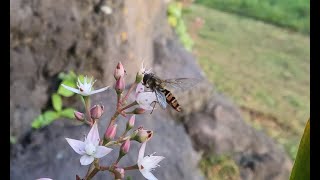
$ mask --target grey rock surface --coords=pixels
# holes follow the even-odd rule
[[[231,154],[233,158],[239,166],[242,179],[248,180],[263,179],[287,179],[290,174],[292,166],[292,162],[286,154],[283,148],[263,133],[258,131],[247,125],[240,115],[239,109],[234,106],[232,102],[222,95],[214,93],[208,104],[202,112],[194,113],[186,118],[186,127],[189,134],[192,138],[194,143],[194,147],[198,150],[202,150],[207,154],[213,153],[218,155]]]

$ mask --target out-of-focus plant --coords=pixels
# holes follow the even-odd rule
[[[167,19],[170,26],[174,28],[178,36],[180,41],[183,45],[188,51],[191,51],[194,44],[193,40],[192,39],[188,33],[187,30],[185,23],[182,17],[183,11],[182,13],[183,6],[181,2],[172,2],[168,5],[167,12]]]
[[[225,154],[226,155],[208,155],[210,156],[204,158],[200,163],[200,167],[204,173],[205,173],[209,180],[222,179],[229,179],[233,180],[240,179],[240,172],[238,167],[236,163],[230,156]]]
[[[302,136],[297,154],[291,174],[290,179],[291,180],[311,179],[310,178],[310,118],[307,122],[304,132],[303,136]]]
[[[51,102],[53,109],[49,109],[45,111],[34,119],[31,125],[33,128],[37,129],[41,128],[50,124],[54,121],[60,118],[65,118],[74,119],[74,111],[76,111],[72,108],[68,107],[63,108],[62,96],[63,97],[70,97],[76,94],[72,92],[67,90],[60,85],[57,90],[57,92],[53,93],[51,96]],[[76,87],[76,84],[77,78],[84,80],[82,75],[77,76],[73,71],[69,71],[69,73],[62,73],[64,72],[59,73],[58,78],[63,81],[62,82],[62,83],[71,87]]]

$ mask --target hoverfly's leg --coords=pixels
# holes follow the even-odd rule
[[[155,101],[153,102],[154,104],[153,108],[150,114],[152,114],[152,113],[155,108],[156,103],[158,102]]]

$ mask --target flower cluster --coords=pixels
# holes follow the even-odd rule
[[[78,89],[73,88],[66,85],[62,84],[63,87],[82,96],[85,108],[85,112],[75,111],[74,113],[75,119],[91,126],[91,128],[84,141],[68,138],[66,138],[67,142],[76,153],[80,155],[80,164],[85,166],[90,165],[86,175],[82,178],[76,175],[77,179],[89,179],[95,176],[98,171],[108,171],[113,174],[115,179],[123,179],[127,170],[139,170],[146,179],[153,180],[158,179],[150,172],[158,166],[159,162],[165,158],[162,156],[154,156],[154,153],[148,156],[144,156],[146,145],[153,135],[153,131],[140,127],[134,129],[136,115],[142,114],[153,109],[152,103],[156,103],[157,99],[154,92],[145,92],[144,87],[141,82],[143,78],[144,73],[147,72],[142,63],[141,69],[136,74],[135,82],[130,87],[126,94],[124,96],[125,86],[125,78],[126,72],[122,64],[119,62],[116,67],[113,74],[116,82],[115,83],[114,89],[117,95],[117,106],[114,114],[110,119],[109,123],[105,130],[103,138],[100,138],[98,128],[99,120],[102,116],[104,112],[104,106],[100,104],[91,106],[90,96],[107,90],[109,86],[97,90],[93,90],[93,86],[95,82],[94,78],[88,79],[86,76],[82,82],[79,78],[77,83]],[[118,164],[122,157],[124,157],[130,150],[131,141],[136,141],[142,144],[141,145],[137,160],[133,165],[125,167],[120,167]],[[109,147],[116,145],[120,146],[118,157],[111,165],[103,165],[99,163],[99,159],[104,157],[114,150]],[[127,123],[123,133],[116,139],[117,131],[118,131],[116,122],[119,115],[126,117],[129,115]],[[130,94],[135,88],[135,93],[133,102],[127,104],[127,100]]]

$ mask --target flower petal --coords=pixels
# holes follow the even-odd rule
[[[82,165],[87,165],[91,164],[94,160],[94,157],[86,155],[83,155],[80,159],[81,166]]]
[[[156,96],[154,92],[142,92],[144,93],[139,93],[136,98],[136,102],[138,103],[140,107],[144,109],[149,110],[153,109],[153,107],[149,105],[157,100]]]
[[[38,180],[53,180],[49,178],[38,178],[40,179],[35,179]]]
[[[93,156],[96,158],[100,158],[106,155],[112,151],[112,149],[110,148],[108,148],[104,146],[98,146],[96,150],[96,152]]]
[[[105,91],[106,90],[110,87],[108,86],[97,90],[91,91],[90,95],[94,94]]]
[[[148,171],[141,169],[143,170],[140,170],[141,173],[146,179],[151,180],[159,180],[149,171]]]
[[[63,84],[61,84],[62,86],[68,90],[78,94],[80,94],[80,90],[78,89],[76,89],[72,87],[67,86]]]
[[[136,88],[136,93],[140,93],[144,92],[144,85],[141,84],[143,83],[138,83],[137,87]]]
[[[95,122],[88,134],[86,139],[85,141],[86,143],[90,142],[91,143],[95,146],[97,146],[98,145],[100,140],[99,135],[98,129],[97,122]]]
[[[141,148],[140,146],[138,157],[138,161],[137,159],[138,164],[139,166],[139,164],[143,159],[144,154],[145,152],[146,144],[147,140],[146,142],[142,143]]]
[[[75,152],[81,155],[85,154],[85,143],[81,141],[73,139],[67,138],[65,138],[69,144],[73,149]]]
[[[141,166],[142,164],[146,170],[149,171],[159,166],[158,163],[165,158],[162,156],[156,156],[148,155],[150,156],[145,156],[141,162],[140,161]]]

